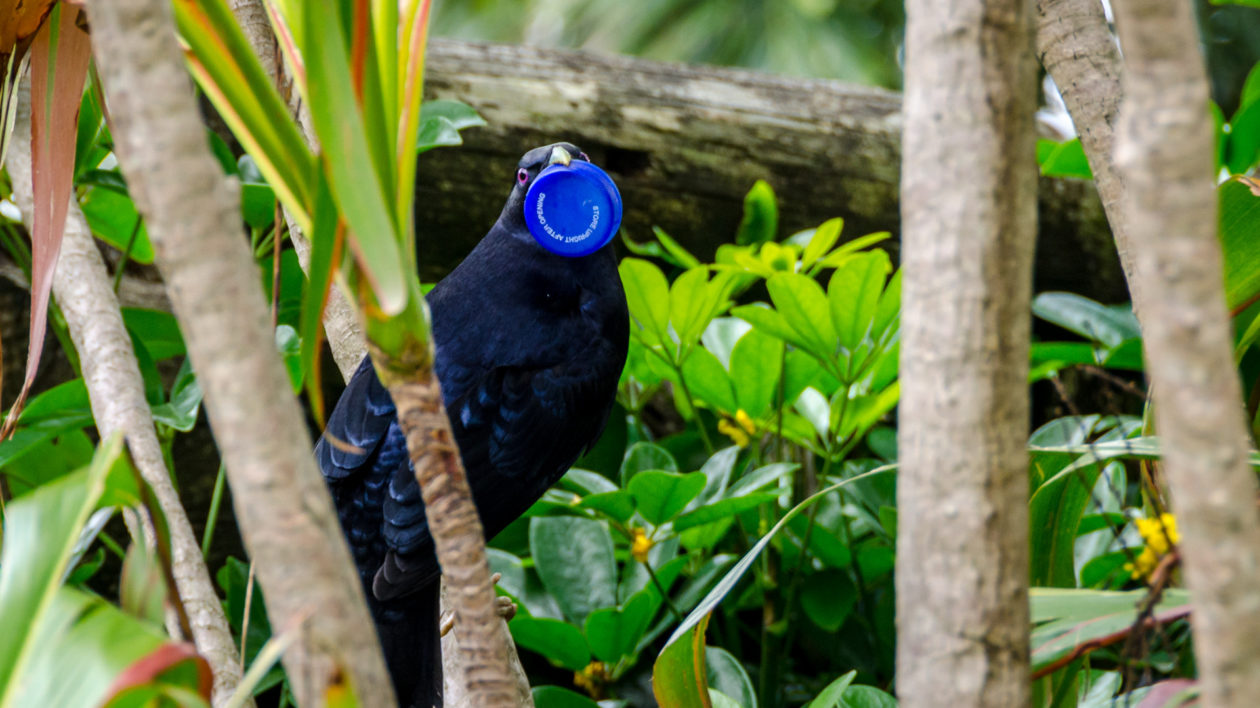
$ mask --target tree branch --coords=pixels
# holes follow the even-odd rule
[[[969,0],[949,3],[915,0],[907,3],[905,123],[901,205],[904,228],[900,420],[898,434],[901,467],[897,487],[901,523],[897,539],[897,689],[903,705],[1001,707],[1029,704],[1028,507],[1028,373],[1037,173],[1034,157],[1035,66],[1032,54],[1032,9],[1025,0]]]
[[[110,106],[118,156],[140,212],[145,216],[157,258],[205,396],[206,410],[225,461],[241,530],[264,590],[269,615],[276,626],[292,626],[307,617],[284,661],[296,698],[302,706],[323,706],[331,689],[350,686],[362,705],[390,707],[395,701],[357,577],[327,491],[315,465],[302,415],[276,351],[258,275],[240,231],[238,197],[210,154],[174,31],[169,3],[162,0],[95,0],[88,2],[95,53]]]
[[[215,591],[188,517],[172,484],[144,392],[144,384],[109,276],[78,204],[72,198],[52,287],[80,357],[96,426],[102,438],[122,430],[137,468],[154,492],[170,531],[174,583],[191,625],[192,640],[213,671],[213,704],[220,707],[232,695],[241,677],[239,658],[222,605]],[[11,143],[6,161],[16,203],[28,227],[34,210],[30,142],[20,139]],[[30,133],[29,93],[24,82],[13,134],[24,136]],[[151,526],[148,515],[140,514],[146,526]],[[153,538],[152,527],[141,537]]]
[[[1251,706],[1260,692],[1260,632],[1260,606],[1255,589],[1260,586],[1260,522],[1254,502],[1260,489],[1248,461],[1250,442],[1239,379],[1232,353],[1233,333],[1225,302],[1221,251],[1217,236],[1217,199],[1214,176],[1214,134],[1208,111],[1209,94],[1192,5],[1179,0],[1126,0],[1115,4],[1118,30],[1125,55],[1125,97],[1116,134],[1115,160],[1127,188],[1126,219],[1134,245],[1134,267],[1142,279],[1138,312],[1155,400],[1155,422],[1162,438],[1164,466],[1177,513],[1186,581],[1194,598],[1194,642],[1205,706]]]

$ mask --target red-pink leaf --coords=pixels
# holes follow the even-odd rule
[[[191,644],[186,643],[166,642],[147,654],[138,659],[117,676],[106,692],[107,697],[104,703],[108,705],[110,699],[128,689],[153,683],[172,670],[187,662],[192,662],[197,672],[197,690],[206,700],[210,700],[213,678],[211,670],[204,658],[199,655]]]
[[[1166,708],[1171,700],[1196,685],[1196,681],[1189,679],[1171,679],[1156,683],[1151,686],[1150,690],[1142,699],[1136,708]],[[1197,704],[1197,698],[1187,703],[1179,703],[1175,705],[1192,705]]]
[[[33,381],[42,352],[53,272],[58,258],[68,206],[72,193],[78,111],[91,55],[88,35],[78,26],[79,8],[59,3],[36,35],[31,51],[32,116],[31,121],[32,176],[34,202],[32,219],[31,323],[26,375],[22,389],[5,428],[12,427]]]

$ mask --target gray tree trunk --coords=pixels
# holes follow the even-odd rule
[[[1224,295],[1214,175],[1214,135],[1208,108],[1209,92],[1191,5],[1181,0],[1128,0],[1116,3],[1117,25],[1125,58],[1125,97],[1117,130],[1115,159],[1127,186],[1126,214],[1144,299],[1139,307],[1148,371],[1155,395],[1155,422],[1163,443],[1164,468],[1177,514],[1186,582],[1192,592],[1194,641],[1204,706],[1254,706],[1260,691],[1260,517],[1256,512],[1257,482],[1247,458],[1251,444],[1232,347],[1233,334]]]
[[[351,685],[361,705],[389,707],[396,704],[361,589],[324,483],[316,468],[302,416],[277,353],[258,274],[240,232],[238,199],[209,151],[173,27],[170,4],[162,0],[95,0],[88,4],[94,48],[110,107],[118,158],[150,231],[155,252],[205,396],[205,406],[226,464],[240,528],[265,593],[268,613],[277,632],[296,632],[299,640],[284,654],[285,665],[297,699],[302,706],[323,706],[332,687]]]
[[[902,706],[1020,707],[1029,703],[1027,452],[1029,409],[1027,381],[1032,263],[1035,234],[1036,167],[1034,160],[1035,67],[1032,56],[1032,4],[1023,0],[969,0],[951,3],[917,0],[907,3],[904,159],[902,164],[903,284],[898,500],[901,519],[897,542],[897,689]]]

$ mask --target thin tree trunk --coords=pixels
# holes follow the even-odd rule
[[[170,4],[164,0],[93,0],[89,5],[94,47],[110,106],[118,157],[152,238],[156,255],[204,393],[206,409],[225,461],[242,534],[258,572],[274,628],[298,633],[298,640],[283,659],[298,702],[304,707],[324,705],[331,691],[351,688],[364,706],[393,706],[395,701],[362,592],[328,494],[310,453],[311,443],[278,356],[258,275],[239,229],[239,200],[210,154],[174,31]]]
[[[1029,407],[1027,382],[1032,262],[1036,223],[1036,167],[1034,161],[1035,66],[1032,59],[1032,5],[1022,0],[969,0],[951,3],[917,0],[907,3],[905,124],[902,171],[903,293],[898,501],[897,646],[898,693],[902,706],[952,706],[1019,707],[1029,702],[1027,453]]]
[[[1117,131],[1115,157],[1128,189],[1127,216],[1145,299],[1139,308],[1149,375],[1156,395],[1155,420],[1162,440],[1164,467],[1176,507],[1186,580],[1194,599],[1193,633],[1205,706],[1252,706],[1260,692],[1260,533],[1255,472],[1248,465],[1249,438],[1237,372],[1232,355],[1232,331],[1224,296],[1221,253],[1217,237],[1217,200],[1214,181],[1214,135],[1208,111],[1209,92],[1191,4],[1180,0],[1127,0],[1116,4],[1117,25],[1125,55],[1125,98]]]
[[[1135,256],[1137,249],[1130,236],[1124,209],[1125,191],[1123,179],[1116,169],[1113,156],[1114,129],[1122,96],[1120,52],[1105,19],[1101,0],[1037,0],[1037,50],[1039,59],[1056,84],[1076,127],[1116,243],[1135,309],[1140,307],[1142,299],[1138,291],[1143,281],[1137,274]]]
[[[71,199],[59,258],[52,287],[79,355],[96,425],[102,438],[122,430],[135,465],[152,489],[168,525],[171,543],[172,569],[180,602],[186,611],[197,650],[210,664],[214,678],[212,696],[214,706],[221,706],[232,695],[241,678],[240,659],[227,621],[189,520],[171,480],[144,393],[144,384],[109,276],[77,201]],[[29,227],[34,201],[29,140],[19,139],[11,143],[6,160],[15,201]],[[24,83],[13,134],[27,136],[30,130],[29,92]],[[148,530],[141,538],[154,536],[148,517],[141,515]]]

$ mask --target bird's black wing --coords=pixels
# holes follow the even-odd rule
[[[448,413],[486,536],[491,537],[527,510],[598,437],[608,416],[625,354],[624,343],[619,354],[614,341],[595,337],[573,357],[544,368],[500,367],[477,374],[464,394],[449,403]],[[373,583],[373,595],[382,600],[404,596],[432,582],[439,573],[417,483],[406,465],[392,477],[384,507],[384,536],[388,549],[384,562]]]

